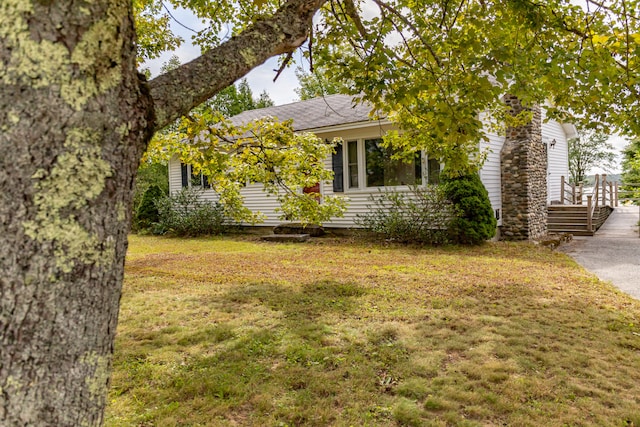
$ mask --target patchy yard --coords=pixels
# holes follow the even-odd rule
[[[640,426],[640,304],[596,279],[563,254],[525,244],[490,243],[478,248],[407,248],[329,239],[294,245],[264,243],[246,239],[219,238],[186,240],[131,236],[107,421],[107,426],[342,426],[549,425]]]

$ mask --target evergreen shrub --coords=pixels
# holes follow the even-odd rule
[[[138,230],[142,230],[150,228],[154,224],[159,222],[159,214],[156,202],[165,196],[164,192],[156,185],[151,185],[144,193],[136,211],[135,214],[134,228]]]
[[[480,244],[495,236],[497,222],[492,209],[487,191],[480,179],[479,174],[473,173],[457,177],[443,176],[443,188],[445,196],[456,207],[456,215],[449,226],[449,237],[452,242],[462,244],[475,245]]]

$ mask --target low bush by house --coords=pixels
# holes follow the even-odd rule
[[[158,211],[158,222],[154,230],[154,234],[169,234],[180,236],[218,235],[228,231],[234,224],[232,220],[226,216],[224,208],[220,203],[201,198],[202,189],[187,187],[176,193],[161,199],[156,204]]]
[[[493,237],[496,229],[496,220],[488,197],[488,193],[477,174],[471,174],[453,178],[443,177],[443,184],[439,186],[413,187],[409,192],[380,192],[370,198],[372,204],[367,206],[368,212],[357,216],[356,223],[365,229],[391,240],[405,243],[442,244],[451,243],[469,245],[479,244]]]
[[[455,207],[447,200],[441,186],[428,186],[426,187],[414,187],[408,192],[380,192],[370,198],[372,204],[367,206],[367,212],[356,217],[356,224],[371,232],[383,236],[387,239],[404,243],[444,244],[450,242],[448,234],[451,222],[455,215]]]

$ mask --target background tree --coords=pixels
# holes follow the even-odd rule
[[[238,83],[230,86],[220,92],[203,104],[203,107],[219,112],[225,117],[232,117],[244,111],[251,110],[259,108],[263,108],[274,105],[267,92],[263,91],[256,99],[245,77]]]
[[[271,98],[266,90],[263,90],[255,101],[255,108],[257,109],[270,107],[275,105],[275,104]]]
[[[300,86],[294,90],[302,101],[328,95],[341,93],[346,94],[350,93],[348,86],[344,81],[330,78],[325,72],[316,68],[313,72],[305,72],[300,66],[294,71]]]
[[[612,144],[608,142],[608,135],[603,133],[585,130],[578,131],[578,137],[568,140],[568,154],[570,178],[572,183],[585,183],[587,175],[593,168],[599,167],[605,170],[609,170],[615,166],[616,155]]]
[[[588,9],[560,0],[541,2],[505,1],[373,0],[376,10],[359,13],[367,5],[351,0],[240,0],[228,2],[165,0],[175,6],[188,6],[207,27],[193,37],[204,49],[201,57],[146,82],[136,71],[140,61],[180,42],[171,32],[158,0],[95,0],[77,5],[76,1],[9,0],[0,2],[0,266],[0,425],[76,426],[102,424],[130,223],[134,177],[142,154],[154,133],[179,119],[274,55],[290,54],[309,37],[314,15],[323,8],[313,35],[313,52],[331,79],[352,82],[351,92],[368,101],[406,131],[393,142],[401,150],[427,149],[463,175],[483,133],[478,114],[488,109],[500,119],[505,113],[501,98],[506,92],[517,96],[526,104],[551,100],[557,108],[551,114],[602,126],[610,125],[631,136],[640,136],[638,70],[640,54],[637,1],[616,0],[603,5],[588,1]],[[315,146],[315,141],[299,140],[295,151]],[[207,168],[215,168],[215,147],[211,147]],[[135,43],[134,16],[143,32]],[[231,200],[238,189],[232,185],[225,189]],[[270,167],[256,168],[267,178],[272,171]],[[207,123],[196,116],[192,123]],[[276,158],[280,147],[271,148]]]
[[[634,201],[634,204],[639,204],[640,196],[640,139],[633,139],[625,148],[622,153],[623,154],[622,165],[622,185],[620,189],[621,193],[619,197],[638,199]]]

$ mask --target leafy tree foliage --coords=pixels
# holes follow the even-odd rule
[[[138,41],[138,52],[141,62],[145,59],[153,59],[159,57],[164,51],[172,51],[184,42],[182,38],[174,34],[171,28],[171,18],[165,10],[161,1],[151,0],[133,0],[133,10],[134,10]]]
[[[600,167],[606,170],[614,167],[616,156],[613,146],[608,141],[608,135],[593,131],[583,130],[578,133],[578,137],[568,140],[568,149],[569,169],[571,181],[576,184],[585,182],[586,176],[590,170],[596,167]]]
[[[334,147],[333,143],[328,144],[311,134],[294,134],[291,122],[280,123],[274,118],[267,118],[237,127],[226,119],[245,111],[275,105],[264,90],[256,100],[246,79],[242,79],[238,84],[227,87],[175,123],[156,134],[147,151],[147,159],[152,163],[166,163],[173,155],[177,155],[183,163],[191,164],[193,173],[206,175],[213,189],[220,197],[220,207],[226,216],[235,220],[253,223],[262,221],[263,215],[259,212],[253,212],[243,206],[243,200],[240,190],[248,183],[262,183],[266,192],[275,196],[280,203],[279,210],[283,219],[299,221],[304,224],[319,224],[337,216],[342,216],[346,208],[346,200],[338,196],[326,196],[319,201],[315,194],[301,194],[298,190],[302,187],[311,187],[321,181],[332,179],[332,172],[325,169],[323,159],[331,153]],[[173,57],[162,69],[174,69],[178,63],[177,57]]]
[[[274,118],[265,118],[237,127],[209,109],[180,120],[176,130],[158,133],[150,148],[155,158],[169,157],[177,154],[182,162],[192,165],[194,173],[202,173],[208,177],[212,187],[218,194],[227,216],[239,221],[254,223],[262,221],[263,215],[259,212],[251,211],[244,206],[240,190],[248,183],[262,183],[266,192],[277,198],[281,205],[279,210],[283,219],[299,221],[304,224],[320,224],[333,217],[342,215],[346,207],[344,198],[337,196],[324,196],[320,204],[315,194],[305,194],[298,191],[301,187],[312,187],[319,182],[332,180],[333,173],[325,168],[324,159],[334,151],[335,142],[327,142],[311,133],[294,133],[291,121],[281,122]]]
[[[392,143],[402,147],[419,147],[444,160],[447,165],[460,173],[475,168],[467,159],[477,159],[478,142],[485,136],[478,112],[489,111],[501,124],[510,122],[502,98],[505,93],[516,95],[526,104],[552,102],[551,115],[556,118],[605,129],[611,126],[628,133],[637,134],[640,130],[638,111],[640,88],[637,84],[640,33],[638,29],[638,6],[636,2],[616,1],[604,4],[587,1],[586,7],[559,0],[541,3],[522,1],[507,2],[479,1],[466,2],[395,0],[390,1],[376,0],[367,6],[366,18],[360,12],[365,6],[348,2],[328,8],[317,35],[314,63],[327,71],[327,79],[353,82],[351,93],[372,103],[378,111],[397,123],[405,132]],[[516,123],[529,118],[523,115],[514,119]]]

